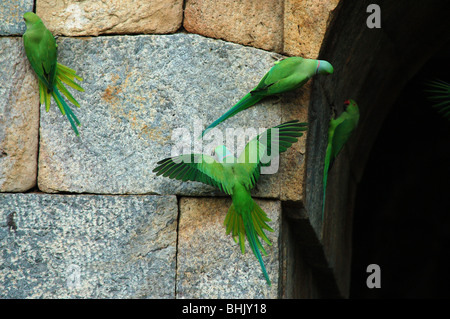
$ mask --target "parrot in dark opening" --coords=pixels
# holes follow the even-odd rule
[[[323,177],[323,195],[322,216],[323,217],[325,207],[326,191],[328,173],[335,159],[346,143],[358,124],[359,118],[359,109],[357,103],[353,100],[345,100],[346,110],[341,115],[334,119],[330,120],[328,131],[328,141],[325,159]]]

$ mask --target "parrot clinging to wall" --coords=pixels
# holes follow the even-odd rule
[[[359,109],[357,103],[353,100],[345,100],[346,109],[339,117],[330,120],[328,131],[328,142],[326,151],[323,178],[323,194],[322,219],[325,208],[325,201],[328,172],[335,159],[357,126],[359,119]]]
[[[322,60],[307,59],[300,57],[290,57],[274,63],[275,64],[260,81],[260,83],[225,113],[210,125],[201,133],[201,138],[210,130],[222,122],[240,112],[252,106],[265,97],[290,91],[299,88],[307,82],[312,77],[317,74],[333,74],[333,67],[329,62]]]
[[[260,250],[267,255],[258,237],[262,238],[267,244],[272,245],[263,230],[273,231],[267,224],[270,220],[265,213],[251,197],[250,191],[255,185],[260,175],[260,166],[269,166],[271,160],[289,148],[306,129],[307,124],[296,121],[290,121],[267,130],[250,141],[240,155],[239,158],[235,158],[223,145],[216,148],[215,153],[220,161],[216,161],[213,157],[203,154],[187,154],[161,160],[153,171],[158,175],[184,181],[198,181],[215,187],[232,196],[232,204],[228,211],[224,222],[227,234],[231,233],[234,241],[238,236],[241,252],[245,252],[245,235],[252,250],[259,262],[267,282],[270,286],[271,283],[263,262]]]
[[[25,51],[29,61],[38,78],[39,83],[40,103],[46,105],[46,110],[48,113],[51,102],[52,95],[62,114],[67,116],[72,127],[76,134],[79,135],[76,125],[80,125],[79,121],[73,112],[62,97],[60,91],[66,96],[68,100],[78,107],[80,106],[63,84],[64,83],[79,91],[85,91],[73,80],[76,79],[82,81],[81,77],[77,76],[75,71],[57,62],[57,46],[56,41],[51,32],[45,26],[40,18],[35,14],[31,12],[26,12],[23,17],[25,21],[27,29],[23,36]]]

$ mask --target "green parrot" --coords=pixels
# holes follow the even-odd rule
[[[265,213],[252,198],[250,192],[255,185],[260,175],[261,166],[269,166],[271,160],[289,148],[306,129],[307,124],[296,121],[290,121],[271,128],[257,136],[248,143],[237,159],[222,145],[214,149],[219,161],[210,156],[203,154],[187,154],[161,160],[153,171],[162,176],[184,181],[198,181],[216,187],[232,197],[232,204],[225,218],[226,234],[230,233],[236,242],[238,236],[241,252],[245,253],[245,235],[252,250],[258,260],[267,283],[271,285],[260,251],[265,255],[267,255],[258,237],[262,238],[267,244],[272,245],[263,230],[273,231],[267,224],[270,220]]]
[[[222,122],[240,112],[252,106],[265,97],[290,91],[301,87],[312,77],[317,74],[333,74],[333,67],[329,62],[322,60],[307,59],[300,57],[290,57],[277,62],[274,66],[270,69],[255,88],[248,93],[238,102],[225,113],[210,125],[201,133],[201,138],[210,130]]]
[[[444,81],[440,80],[430,81],[427,84],[429,88],[425,91],[432,94],[428,98],[434,103],[433,106],[437,111],[441,115],[449,120],[450,120],[450,84]]]
[[[346,109],[339,117],[330,120],[328,131],[328,142],[326,152],[323,176],[323,195],[322,218],[324,213],[328,172],[334,161],[334,160],[342,149],[357,126],[359,119],[359,109],[357,103],[353,100],[345,100]]]
[[[40,18],[32,12],[26,12],[23,17],[27,27],[26,31],[23,35],[24,46],[26,54],[30,63],[38,78],[39,83],[40,103],[46,105],[46,110],[48,113],[51,102],[52,95],[62,114],[67,116],[71,125],[77,136],[79,135],[76,125],[80,125],[79,121],[73,112],[62,97],[60,91],[66,96],[68,100],[78,107],[80,106],[63,84],[64,83],[79,91],[85,91],[73,80],[76,79],[82,82],[82,78],[76,75],[76,71],[57,62],[57,46],[56,41],[51,32],[45,26]]]

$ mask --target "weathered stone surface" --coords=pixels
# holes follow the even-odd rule
[[[25,24],[23,20],[23,15],[25,12],[32,11],[34,2],[33,0],[8,0],[0,2],[0,35],[17,35],[25,33]]]
[[[177,201],[175,196],[117,196],[33,194],[0,194],[0,252],[0,276],[1,298],[174,298],[176,253]]]
[[[303,201],[304,195],[305,158],[306,150],[307,130],[292,147],[280,156],[280,169],[278,174],[273,177],[278,176],[280,184],[280,200],[299,201]],[[285,122],[296,119],[302,122],[308,122],[308,114],[307,116],[309,102],[311,81],[304,85],[301,89],[283,94],[282,99],[282,122]],[[295,107],[287,106],[291,103],[295,103]]]
[[[329,17],[331,13],[336,7],[340,0],[284,0],[284,28],[283,32],[284,36],[283,51],[285,54],[305,57],[310,58],[317,58],[329,21]]]
[[[256,47],[271,51],[281,52],[282,48],[283,30],[283,0],[255,0],[233,1],[195,0],[186,0],[185,11],[183,25],[187,31],[211,37]]]
[[[181,27],[183,16],[183,0],[139,0],[135,1],[111,0],[107,1],[101,0],[88,1],[68,0],[37,0],[36,5],[36,12],[42,19],[46,25],[54,34],[72,36],[108,34],[121,34],[152,33],[162,34],[175,32]]]
[[[319,52],[327,29],[329,16],[338,4],[339,0],[286,0],[284,3],[283,53],[292,56],[300,56],[308,58],[318,58]],[[280,195],[281,200],[303,201],[305,190],[304,184],[305,170],[305,163],[304,159],[306,139],[306,134],[301,140],[293,146],[291,151],[282,163],[280,171],[283,175],[283,180],[288,187],[282,187]],[[303,86],[302,90],[291,93],[300,107],[285,113],[287,117],[284,121],[294,118],[306,120],[309,120],[305,110],[307,110],[310,103],[311,81]],[[327,56],[321,58],[327,59]],[[288,94],[287,98],[291,98]]]
[[[2,83],[0,87],[0,191],[14,192],[19,191],[25,191],[36,185],[38,142],[39,114],[39,92],[37,80],[24,52],[22,38],[11,38],[5,37],[0,39],[0,76]]]
[[[177,265],[177,298],[278,298],[278,279],[280,266],[279,255],[279,230],[281,221],[281,206],[279,201],[255,200],[272,220],[269,224],[274,229],[274,233],[266,233],[271,241],[273,246],[263,244],[268,255],[263,257],[266,268],[272,282],[272,286],[268,286],[262,272],[258,261],[246,242],[246,253],[242,254],[239,247],[230,236],[225,234],[224,220],[232,199],[188,198],[180,198],[180,216]]]
[[[216,131],[216,136],[211,132],[203,141],[197,139],[203,128],[221,115],[257,84],[261,78],[273,65],[276,55],[257,49],[190,34],[175,34],[154,36],[121,36],[75,39],[59,37],[59,60],[70,67],[75,68],[84,79],[83,85],[85,92],[75,92],[74,96],[81,103],[81,109],[74,110],[82,123],[80,129],[81,139],[74,135],[66,118],[62,116],[54,104],[50,113],[41,112],[41,122],[38,184],[40,189],[46,192],[56,192],[60,191],[116,194],[131,193],[143,193],[193,195],[217,194],[212,187],[195,182],[185,183],[156,176],[152,171],[158,161],[171,155],[174,148],[180,153],[203,152],[210,153],[215,146],[226,143],[219,135],[222,131],[225,136],[225,128],[255,128],[255,134],[259,128],[268,128],[295,117],[305,121],[307,107],[295,93],[283,95],[281,99],[269,98],[221,124]],[[260,197],[278,198],[282,192],[281,187],[293,188],[289,181],[283,177],[283,161],[294,149],[280,155],[281,169],[277,174],[261,176],[254,193]],[[291,173],[302,169],[303,155],[297,152],[284,172]],[[192,143],[192,147],[183,150],[179,148],[182,137],[176,133],[180,133]],[[299,184],[303,182],[301,176],[296,175],[294,181]]]

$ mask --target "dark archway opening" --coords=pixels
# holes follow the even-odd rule
[[[331,62],[335,68],[334,76],[314,78],[308,117],[309,122],[306,157],[306,171],[304,208],[298,209],[290,215],[300,220],[305,216],[320,245],[312,245],[303,248],[325,257],[311,261],[299,254],[313,270],[328,271],[340,297],[376,297],[401,296],[400,286],[413,298],[410,282],[422,280],[425,286],[430,281],[423,270],[425,262],[416,268],[419,259],[429,259],[427,254],[434,250],[442,251],[442,240],[432,239],[438,232],[445,242],[447,228],[444,212],[438,209],[441,198],[444,194],[445,180],[435,187],[440,189],[439,193],[431,189],[429,184],[435,181],[432,172],[436,169],[441,177],[448,175],[448,167],[441,163],[440,172],[435,157],[444,156],[446,144],[437,152],[433,150],[444,133],[432,132],[445,123],[432,109],[422,110],[425,106],[417,94],[423,91],[415,81],[423,80],[427,72],[446,69],[444,58],[438,59],[436,55],[450,39],[448,32],[450,25],[448,15],[450,4],[448,0],[413,1],[409,0],[376,0],[381,10],[381,28],[369,28],[367,24],[367,7],[374,2],[370,0],[353,1],[341,0],[331,16],[319,57]],[[339,114],[344,110],[343,101],[350,98],[354,99],[360,107],[360,120],[357,128],[336,160],[328,175],[324,214],[322,214],[323,201],[322,180],[328,125],[332,113]],[[366,285],[366,267],[374,262],[382,267],[382,290],[369,290]],[[309,296],[330,297],[328,286],[314,294],[307,292]],[[390,221],[385,228],[376,223],[386,215]],[[410,237],[399,235],[399,239],[394,237],[401,230],[409,231]],[[423,220],[423,211],[438,211],[438,217],[431,213]],[[440,230],[427,230],[432,222],[441,226]],[[376,151],[379,146],[373,146],[378,138],[385,149]],[[373,261],[376,254],[383,255],[383,261]],[[372,174],[377,182],[368,180],[364,174]],[[424,293],[418,282],[415,289]],[[404,252],[401,247],[408,247],[409,253]],[[299,278],[297,286],[305,286]],[[312,277],[327,277],[320,273]],[[386,157],[376,159],[380,153]],[[438,272],[431,267],[428,272]],[[444,273],[440,281],[446,281]],[[366,202],[366,207],[359,207]]]
[[[450,194],[450,122],[433,110],[424,90],[424,81],[431,79],[439,79],[450,82],[449,70],[450,42],[424,65],[422,69],[408,82],[385,120],[371,151],[362,179],[358,187],[354,211],[352,268],[350,292],[350,298],[450,298],[449,286],[450,282]],[[366,271],[368,264],[379,264],[381,271],[381,289],[368,288],[365,281],[369,275]]]

